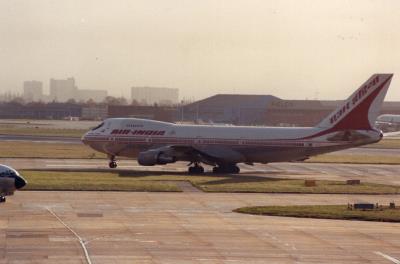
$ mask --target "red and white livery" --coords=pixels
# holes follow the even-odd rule
[[[109,166],[113,168],[117,166],[115,158],[121,156],[136,158],[141,165],[146,166],[171,163],[178,161],[190,161],[189,173],[202,173],[205,169],[199,164],[203,163],[214,166],[214,173],[239,173],[238,163],[245,163],[249,164],[305,160],[311,156],[378,142],[382,137],[382,132],[374,127],[375,122],[392,78],[394,74],[374,74],[358,89],[334,111],[315,127],[261,127],[239,126],[195,125],[187,125],[132,118],[113,118],[107,119],[97,127],[86,133],[82,138],[83,142],[96,150],[107,154],[110,158]]]

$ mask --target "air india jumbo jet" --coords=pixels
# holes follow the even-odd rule
[[[239,173],[238,163],[244,163],[248,164],[293,161],[302,161],[312,156],[378,142],[383,138],[382,132],[374,127],[375,122],[392,78],[393,74],[374,74],[358,89],[334,111],[314,127],[262,127],[240,126],[196,125],[187,125],[132,118],[109,118],[83,136],[82,141],[94,149],[107,154],[110,160],[109,165],[112,169],[117,167],[116,156],[136,158],[139,164],[145,166],[162,165],[179,161],[189,161],[189,174],[204,173],[202,163],[214,166],[213,173]]]

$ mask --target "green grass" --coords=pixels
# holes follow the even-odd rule
[[[324,154],[322,155],[315,156],[305,161],[307,162],[330,163],[337,163],[360,164],[400,164],[400,156],[390,155],[370,155],[348,154],[344,154],[340,155],[334,154]]]
[[[25,127],[18,126],[12,125],[4,125],[4,124],[0,126],[0,134],[13,135],[21,135],[44,136],[48,136],[71,137],[75,137],[79,138],[87,132],[87,130],[77,129],[60,129],[44,128],[39,126]]]
[[[364,211],[360,210],[349,210],[346,205],[306,205],[302,206],[268,206],[246,207],[235,209],[234,212],[250,214],[261,215],[279,216],[292,217],[311,218],[334,219],[356,220],[371,221],[396,222],[400,222],[400,208],[394,209],[389,209],[388,207],[384,207],[380,210],[368,210]]]
[[[82,144],[49,143],[34,142],[20,141],[5,141],[0,143],[0,158],[106,158],[105,154],[95,151],[89,147]]]
[[[104,172],[101,173],[97,172],[77,172],[55,171],[26,171],[21,171],[21,173],[29,183],[24,190],[55,190],[88,191],[141,191],[164,192],[179,192],[180,190],[177,186],[173,184],[154,181],[143,181],[132,178],[123,177],[119,177],[118,173]]]
[[[313,187],[306,187],[304,184],[304,180],[292,179],[272,178],[244,175],[237,175],[235,176],[231,176],[207,178],[197,177],[189,180],[193,185],[206,192],[239,192],[262,193],[307,193],[316,194],[320,193],[337,194],[396,194],[400,193],[400,187],[370,183],[362,183],[359,185],[348,185],[344,182],[336,181],[327,181],[325,180],[317,181],[317,186]]]
[[[164,188],[165,182],[178,181],[187,181],[196,187],[206,192],[241,192],[264,193],[337,193],[350,194],[354,193],[359,194],[396,194],[400,193],[400,187],[396,186],[383,185],[370,183],[363,183],[360,185],[347,185],[343,182],[335,181],[317,181],[317,187],[304,187],[304,180],[270,178],[251,175],[220,175],[216,176],[211,174],[199,175],[188,175],[183,172],[178,172],[174,173],[166,172],[137,171],[135,172],[118,170],[107,172],[62,170],[46,171],[26,170],[20,172],[29,182],[27,189],[34,190],[129,190],[133,191],[138,190],[149,190],[156,186],[156,190],[168,190],[175,185],[167,184],[168,188]],[[144,188],[147,186],[154,186],[149,189]],[[171,189],[175,191],[178,189]]]
[[[385,138],[383,139],[377,143],[366,145],[363,147],[368,148],[386,148],[390,149],[395,148],[400,148],[400,138]]]

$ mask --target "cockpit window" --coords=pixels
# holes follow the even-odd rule
[[[0,177],[13,177],[17,176],[17,173],[15,171],[11,170],[7,170],[0,172]]]
[[[104,125],[104,122],[103,122],[97,126],[93,128],[92,127],[92,131],[96,130],[100,128]]]

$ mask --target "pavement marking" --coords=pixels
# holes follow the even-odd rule
[[[92,264],[91,260],[89,256],[88,251],[86,247],[86,242],[70,227],[54,212],[49,208],[47,206],[46,208],[50,214],[51,214],[65,227],[77,238],[84,252],[85,257],[88,264]]]
[[[373,252],[376,254],[381,256],[390,261],[391,261],[396,264],[400,264],[400,260],[397,259],[385,254],[381,252]]]

